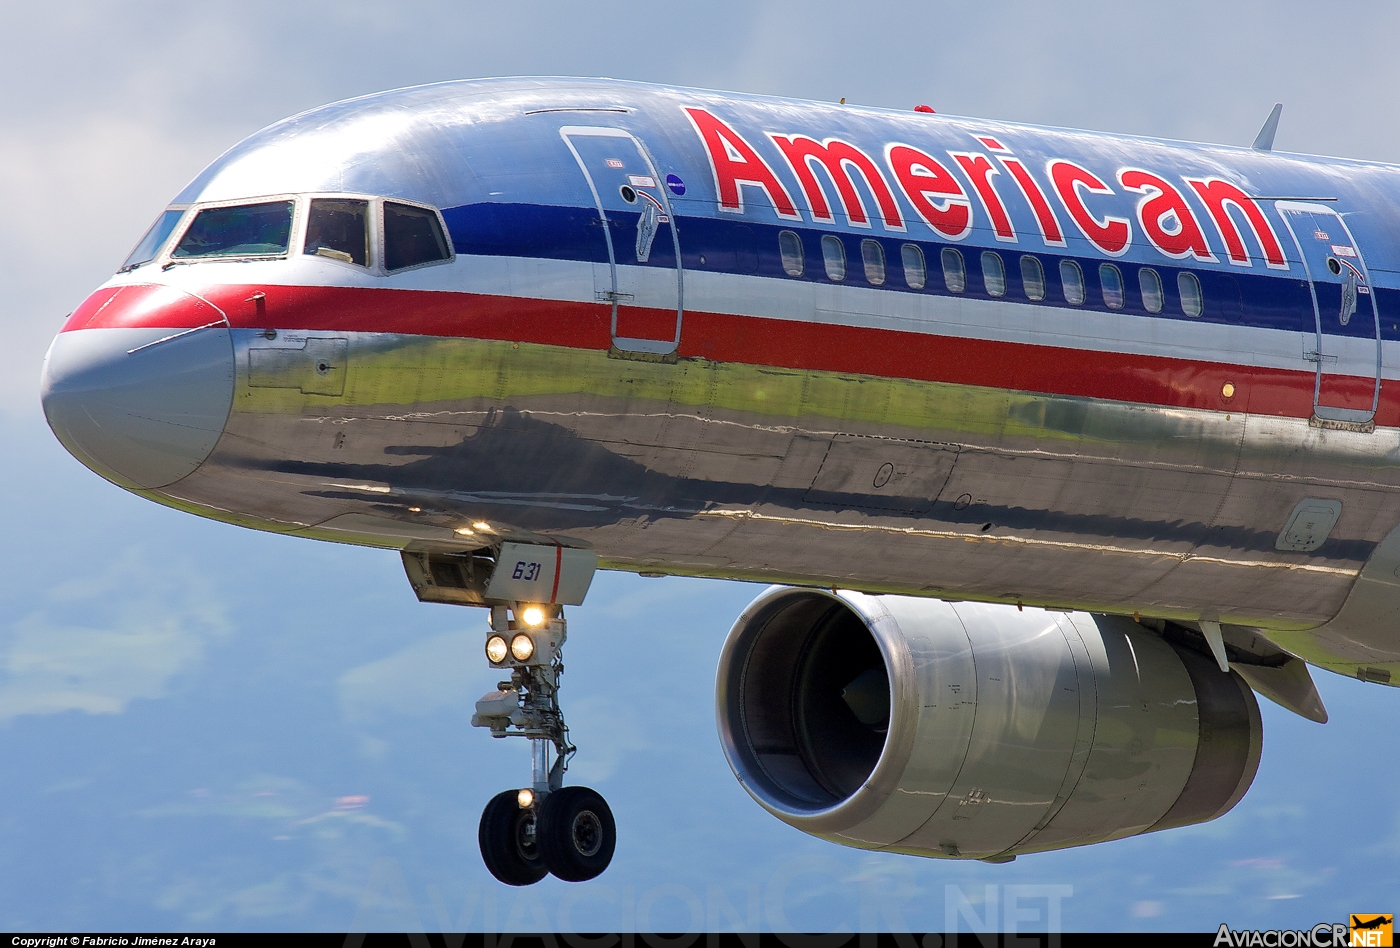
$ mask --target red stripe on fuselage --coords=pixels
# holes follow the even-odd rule
[[[802,370],[829,371],[1131,402],[1156,406],[1244,412],[1299,418],[1311,416],[1315,375],[1310,372],[1214,363],[1194,360],[746,316],[689,311],[684,316],[680,356]],[[606,351],[611,346],[611,307],[605,303],[560,301],[455,292],[323,286],[224,286],[202,288],[199,295],[225,311],[233,328],[379,333],[508,341]],[[133,326],[181,329],[207,323],[205,307],[127,308],[104,302],[108,291],[99,291],[63,329]],[[1346,393],[1351,403],[1368,402],[1372,379],[1329,379],[1329,390]],[[1376,424],[1400,426],[1400,390],[1384,389]],[[1222,397],[1226,382],[1235,386],[1233,398]]]

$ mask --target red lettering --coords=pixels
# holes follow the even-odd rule
[[[1062,247],[1066,244],[1057,218],[1043,192],[1028,170],[1019,159],[1009,155],[998,155],[998,161],[1007,169],[1025,197],[1035,216],[1044,242],[1048,246]]]
[[[1229,263],[1242,266],[1252,266],[1251,259],[1235,220],[1230,213],[1231,206],[1243,215],[1250,228],[1268,267],[1287,270],[1288,266],[1281,246],[1271,224],[1254,200],[1233,184],[1217,178],[1193,179],[1187,177],[1186,181],[1203,202],[1222,239]]]
[[[869,213],[852,179],[851,169],[858,171],[879,207],[882,222],[886,229],[905,230],[902,217],[892,192],[879,169],[870,157],[849,143],[833,138],[821,143],[807,137],[798,135],[784,136],[772,133],[771,137],[784,155],[808,201],[815,221],[832,221],[833,217],[822,186],[814,173],[814,165],[821,166],[834,184],[849,224],[869,228]]]
[[[1125,253],[1131,242],[1131,226],[1126,218],[1106,216],[1100,220],[1094,217],[1084,203],[1083,194],[1114,195],[1113,191],[1089,171],[1069,161],[1057,159],[1048,164],[1049,176],[1058,195],[1068,214],[1091,244],[1111,257]]]
[[[955,152],[948,153],[968,176],[992,224],[996,240],[1014,242],[1017,238],[1008,214],[991,180],[992,176],[1000,174],[984,154]]]
[[[742,136],[702,108],[684,108],[686,113],[705,145],[714,176],[720,211],[743,213],[743,186],[753,186],[763,190],[779,217],[796,220],[802,219],[789,194],[771,169]]]
[[[938,234],[950,240],[960,240],[968,234],[971,228],[971,206],[967,194],[955,177],[933,157],[913,147],[897,143],[886,146],[886,160],[903,192],[920,217]]]
[[[1168,257],[1180,259],[1190,256],[1202,261],[1215,261],[1217,257],[1212,253],[1196,218],[1182,194],[1172,185],[1161,177],[1139,169],[1130,169],[1119,171],[1118,178],[1124,188],[1145,195],[1137,204],[1136,212],[1138,221],[1149,242],[1159,251]]]

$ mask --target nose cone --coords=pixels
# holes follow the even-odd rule
[[[117,483],[151,489],[164,487],[190,474],[210,455],[222,432],[232,403],[234,367],[231,333],[220,312],[205,302],[171,287],[132,286],[98,291],[74,313],[51,346],[42,369],[41,398],[48,423],[66,449],[91,469]]]

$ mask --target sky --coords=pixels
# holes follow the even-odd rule
[[[497,678],[480,658],[483,612],[415,602],[395,554],[264,535],[166,510],[104,482],[67,455],[45,427],[36,392],[42,354],[67,313],[113,271],[167,201],[224,149],[279,118],[341,98],[444,79],[513,75],[601,76],[942,112],[1205,141],[1249,144],[1275,101],[1285,102],[1277,149],[1400,162],[1393,92],[1400,87],[1400,5],[1316,3],[849,3],[716,0],[703,4],[471,2],[20,2],[0,1],[0,328],[0,818],[0,930],[700,929],[943,930],[1001,927],[1130,930],[1309,927],[1356,912],[1393,911],[1400,900],[1400,693],[1316,672],[1332,722],[1319,727],[1264,701],[1265,753],[1253,789],[1231,813],[1212,823],[993,866],[854,851],[808,837],[768,816],[740,788],[724,761],[713,724],[713,672],[729,625],[760,588],[738,583],[600,573],[585,606],[571,611],[564,707],[580,751],[569,777],[604,793],[620,824],[613,867],[592,883],[502,887],[482,867],[476,843],[478,813],[492,794],[529,779],[525,742],[495,740],[468,725],[472,702]]]

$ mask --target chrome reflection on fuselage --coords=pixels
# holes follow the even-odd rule
[[[1382,402],[1379,427],[1310,425],[1313,379],[1303,320],[1297,280],[1236,268],[1228,278],[1264,295],[1270,325],[1250,309],[1186,311],[1173,270],[1143,242],[1116,258],[1112,288],[1079,237],[1053,252],[1033,241],[1030,209],[1012,209],[1024,250],[1046,260],[1001,266],[998,284],[980,257],[1003,250],[987,230],[938,236],[910,217],[899,234],[808,210],[783,211],[772,193],[744,184],[743,215],[717,207],[710,166],[679,106],[767,109],[706,93],[614,83],[517,81],[442,84],[333,105],[277,124],[232,149],[173,201],[185,213],[150,259],[100,289],[55,342],[46,376],[45,412],[69,451],[106,477],[250,527],[393,548],[457,551],[513,537],[593,546],[609,567],[1219,621],[1268,630],[1309,660],[1343,669],[1354,657],[1300,634],[1336,616],[1367,557],[1400,520],[1400,434]],[[784,122],[825,123],[850,137],[931,136],[947,151],[990,123],[915,125],[908,118],[787,103],[770,107]],[[1310,496],[1341,502],[1342,514],[1324,541],[1307,553],[1277,547],[1289,513]],[[1266,194],[1311,194],[1302,163],[1282,169],[1239,155]],[[154,317],[103,300],[162,292],[210,308]],[[1384,242],[1360,211],[1350,224],[1383,272]],[[1102,139],[1056,132],[1052,146],[1092,156]],[[1376,665],[1400,662],[1400,642],[1381,636],[1367,643]],[[229,209],[290,207],[275,228]],[[1338,358],[1362,364],[1377,348],[1357,335]],[[1157,299],[1139,298],[1129,264],[1150,270]],[[845,247],[839,275],[823,263],[824,235]],[[1170,154],[1187,175],[1208,161],[1184,145]],[[569,151],[587,125],[610,152]],[[1031,153],[1039,131],[996,126]],[[1224,284],[1219,261],[1200,271],[1211,294]],[[218,209],[228,226],[197,231],[192,222]],[[631,183],[602,195],[596,184],[614,171]],[[1077,303],[1054,275],[1080,273]],[[958,282],[947,276],[946,243],[957,249]],[[1017,280],[1039,273],[1034,295]]]

